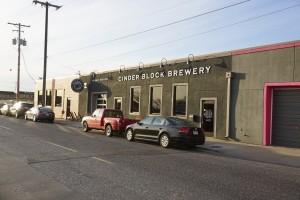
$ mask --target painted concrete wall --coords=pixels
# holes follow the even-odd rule
[[[217,138],[225,138],[226,107],[227,81],[225,76],[226,72],[231,70],[231,57],[227,56],[200,60],[193,62],[190,68],[206,67],[211,66],[210,73],[198,74],[186,76],[174,76],[170,77],[166,74],[170,71],[179,70],[184,70],[189,68],[186,62],[182,62],[170,64],[165,64],[163,68],[160,68],[159,64],[155,66],[142,68],[138,72],[138,67],[132,69],[98,74],[97,73],[93,79],[90,75],[82,77],[81,78],[84,82],[89,84],[89,88],[80,93],[79,102],[79,113],[90,114],[93,110],[89,104],[91,104],[91,95],[98,92],[107,92],[107,107],[113,109],[114,97],[122,97],[122,109],[126,118],[141,119],[149,115],[149,90],[151,85],[162,85],[163,89],[162,100],[162,108],[161,115],[166,116],[172,115],[172,94],[173,84],[180,83],[188,84],[188,105],[187,114],[185,118],[192,121],[193,120],[192,116],[195,115],[200,116],[200,98],[217,98]],[[130,113],[130,88],[134,86],[140,86],[141,90],[140,103],[140,114],[134,114]],[[147,79],[143,79],[127,81],[119,81],[119,76],[138,75],[156,73],[164,72],[165,77]]]
[[[67,77],[54,79],[50,79],[46,81],[46,89],[52,91],[52,97],[51,106],[49,106],[55,113],[55,117],[58,118],[66,119],[67,103],[67,101],[68,97],[71,101],[71,104],[70,111],[75,113],[78,114],[79,100],[79,93],[74,92],[71,88],[71,82],[76,78],[78,78],[78,76],[75,76],[71,77]],[[38,105],[38,91],[42,91],[43,84],[42,81],[37,81],[35,85],[34,100],[34,106]],[[63,91],[62,102],[62,106],[58,107],[55,106],[55,94],[56,90],[61,90]]]
[[[264,83],[273,82],[292,82],[300,79],[300,71],[299,64],[294,70],[295,64],[295,47],[291,48],[287,48],[261,52],[238,55],[232,57],[232,70],[234,73],[234,77],[232,80],[232,97],[231,110],[230,137],[238,141],[255,144],[262,144],[263,137],[263,112],[264,108],[263,101]],[[298,62],[299,63],[299,48],[297,48]]]
[[[295,61],[294,76],[294,81],[300,82],[300,46],[296,47],[295,48]]]

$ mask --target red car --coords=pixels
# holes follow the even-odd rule
[[[82,121],[83,131],[87,132],[91,130],[91,129],[104,130],[107,136],[110,137],[112,136],[114,132],[123,133],[125,130],[126,126],[137,122],[140,120],[128,119],[124,119],[124,116],[122,111],[113,109],[106,109],[100,108],[102,109],[96,109],[91,116],[86,116],[82,118]]]

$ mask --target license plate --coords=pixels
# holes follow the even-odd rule
[[[198,131],[193,131],[193,135],[198,135]]]

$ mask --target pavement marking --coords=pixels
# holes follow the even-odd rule
[[[8,130],[12,130],[9,128],[4,126],[0,126],[0,127],[5,129]]]
[[[53,143],[49,142],[46,143],[51,144],[55,146],[60,147],[73,152],[77,152],[77,151],[63,146]]]
[[[113,164],[113,163],[106,160],[95,157],[92,157],[92,158],[102,162],[104,162],[108,164]]]

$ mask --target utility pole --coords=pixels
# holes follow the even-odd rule
[[[19,23],[12,23],[8,22],[8,24],[13,25],[18,27],[18,30],[14,30],[12,31],[17,31],[18,33],[18,38],[16,42],[18,43],[18,62],[17,79],[17,86],[16,97],[16,101],[19,101],[19,97],[20,83],[20,55],[21,49],[20,47],[21,45],[26,46],[26,43],[22,41],[26,41],[21,39],[21,27],[31,27],[27,25],[23,25]],[[13,43],[14,45],[14,42]]]
[[[49,6],[51,7],[55,7],[57,10],[62,7],[60,6],[54,5],[47,2],[42,2],[35,0],[32,2],[36,4],[41,4],[41,5],[46,7],[45,27],[45,36],[44,53],[44,63],[43,80],[43,89],[42,102],[42,106],[45,106],[46,104],[46,81],[47,63],[47,49],[48,31],[48,10]]]

